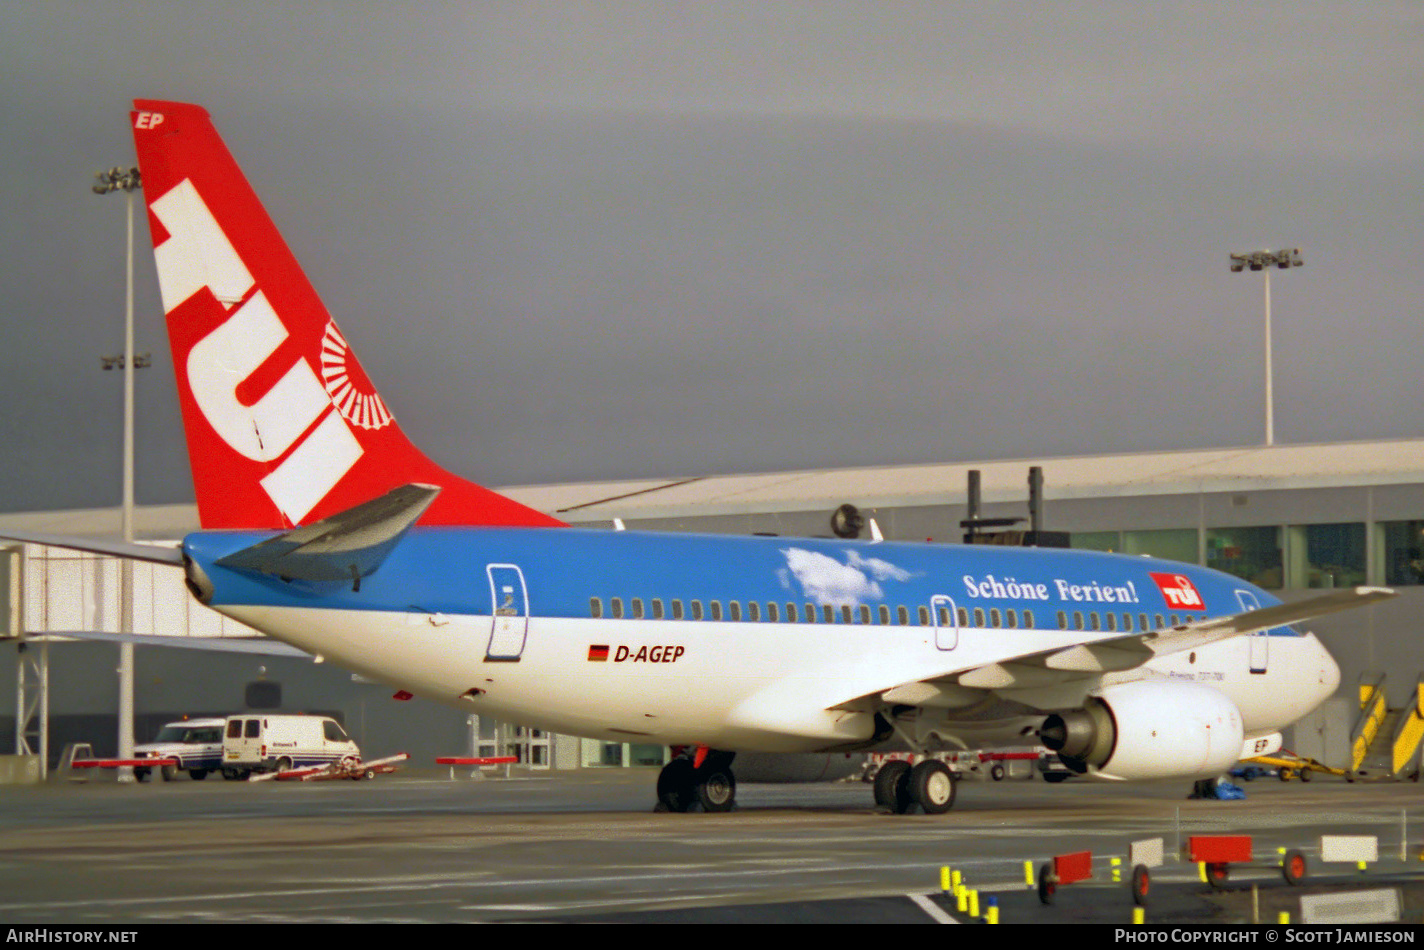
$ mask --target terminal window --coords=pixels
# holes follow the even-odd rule
[[[1281,528],[1275,526],[1208,528],[1206,536],[1206,554],[1207,566],[1246,580],[1260,587],[1268,589],[1281,589],[1283,580],[1282,571]]]
[[[1385,522],[1380,525],[1383,536],[1383,567],[1385,584],[1394,585],[1424,585],[1424,521],[1412,520],[1408,521]]]
[[[1366,583],[1366,530],[1363,522],[1292,526],[1287,529],[1288,586],[1296,588],[1333,588],[1359,585]]]

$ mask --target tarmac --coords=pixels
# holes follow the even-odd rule
[[[1156,870],[1145,914],[1148,925],[1235,926],[1274,922],[1283,910],[1299,921],[1301,894],[1395,888],[1406,923],[1424,920],[1424,805],[1417,784],[1255,781],[1244,801],[1188,801],[1186,782],[1122,785],[964,780],[954,811],[942,816],[882,814],[873,807],[870,787],[859,783],[740,786],[738,810],[725,814],[669,814],[653,812],[655,769],[516,772],[512,778],[476,780],[441,769],[409,769],[369,781],[237,783],[216,779],[121,785],[111,778],[0,789],[0,923],[105,926],[159,923],[363,924],[543,922],[668,923],[974,923],[940,887],[942,867],[958,869],[984,906],[995,897],[1001,924],[1130,924],[1133,905],[1127,883],[1111,881],[1110,857],[1126,858],[1132,842],[1160,837],[1168,861]],[[1233,868],[1225,891],[1202,884],[1197,867],[1177,858],[1187,837],[1208,834],[1252,835],[1253,863]],[[1044,906],[1024,876],[1053,855],[1091,850],[1093,878],[1059,888],[1054,905]],[[1374,835],[1381,859],[1366,869],[1318,862],[1322,834]],[[1305,887],[1289,887],[1277,867],[1279,848],[1298,848],[1312,865]]]

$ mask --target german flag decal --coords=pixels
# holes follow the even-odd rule
[[[592,662],[607,662],[609,653],[609,645],[590,645],[588,653],[588,660]]]

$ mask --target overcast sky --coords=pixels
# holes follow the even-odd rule
[[[110,1],[11,5],[0,41],[0,241],[0,440],[0,511],[107,505],[119,500],[121,377],[100,371],[100,355],[122,350],[124,199],[88,192],[95,170],[134,162],[127,112],[134,97],[204,104],[401,424],[440,463],[489,485],[1260,444],[1263,438],[1262,278],[1227,271],[1229,251],[1300,246],[1306,267],[1273,278],[1278,442],[1312,442],[1421,436],[1424,261],[1424,4],[1403,2],[1110,3],[286,3]],[[138,216],[137,345],[156,359],[139,377],[139,502],[192,499],[145,218]]]

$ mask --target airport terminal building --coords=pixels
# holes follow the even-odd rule
[[[1202,564],[1242,578],[1289,600],[1323,588],[1385,584],[1401,593],[1393,600],[1308,623],[1335,655],[1343,673],[1340,697],[1331,708],[1348,710],[1360,679],[1385,673],[1391,706],[1414,702],[1424,665],[1424,439],[855,469],[506,488],[501,492],[570,523],[633,529],[828,537],[834,510],[849,503],[891,541],[960,542],[965,532],[969,472],[980,472],[981,520],[1025,517],[1030,465],[1042,467],[1045,527],[1073,547],[1138,554]],[[512,742],[528,766],[564,768],[662,764],[664,748],[555,736],[480,720],[476,712],[392,697],[392,689],[310,659],[182,649],[216,637],[242,644],[256,633],[193,602],[176,567],[135,564],[131,623],[120,617],[120,566],[111,558],[28,544],[10,546],[0,564],[8,641],[0,656],[0,753],[40,748],[39,722],[48,718],[50,763],[66,742],[89,741],[99,755],[114,753],[119,689],[114,644],[57,639],[65,631],[121,631],[171,637],[176,648],[141,646],[136,649],[134,696],[136,740],[145,742],[162,723],[184,716],[222,715],[254,709],[320,712],[340,717],[369,758],[407,750],[414,764],[430,765],[437,756],[494,755],[497,738]],[[0,515],[0,524],[18,530],[98,537],[119,534],[116,509]],[[199,527],[194,505],[139,508],[136,535],[141,540],[172,541]],[[1286,742],[1326,756],[1344,742],[1339,713],[1303,722]]]

